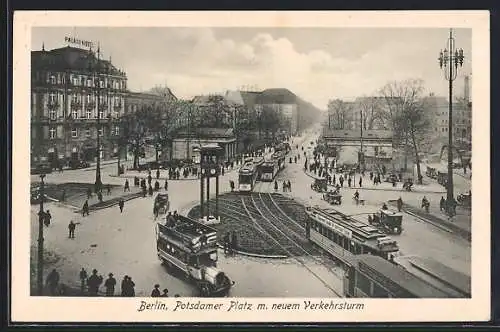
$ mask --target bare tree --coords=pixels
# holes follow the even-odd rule
[[[333,129],[350,129],[350,124],[352,116],[352,105],[342,100],[339,99],[329,100],[328,105],[329,127]]]
[[[357,98],[356,103],[357,108],[359,108],[362,115],[362,124],[364,130],[372,130],[378,128],[384,127],[384,117],[383,100],[377,97],[360,97],[362,98]]]
[[[406,152],[413,150],[417,168],[418,183],[422,184],[422,178],[420,166],[420,146],[429,131],[431,123],[428,114],[428,107],[423,101],[422,95],[424,91],[423,81],[416,79],[411,79],[407,80],[391,82],[387,84],[381,89],[381,93],[387,105],[387,113],[386,115],[391,123],[397,145],[405,147],[405,168],[406,166]]]

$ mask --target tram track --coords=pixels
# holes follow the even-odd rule
[[[295,260],[307,270],[327,288],[331,291],[337,296],[342,297],[341,293],[336,290],[327,282],[307,265],[303,260],[299,258],[301,256],[292,255],[292,253],[286,248],[276,239],[274,240],[278,246],[279,246],[291,256],[291,258]],[[264,219],[286,238],[294,244],[295,248],[299,248],[301,250],[306,253],[307,257],[308,256],[315,258],[309,253],[301,246],[288,236],[276,226],[272,224],[272,222],[259,210],[262,218]],[[250,197],[254,205],[258,210],[258,206],[256,205],[252,195]],[[335,276],[339,277],[338,274],[334,273]]]

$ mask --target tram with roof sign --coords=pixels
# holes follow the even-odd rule
[[[239,192],[250,192],[254,190],[255,184],[259,177],[261,165],[265,162],[263,157],[254,157],[252,158],[247,158],[242,166],[239,171],[238,178],[238,188]]]
[[[355,260],[355,256],[363,254],[369,254],[381,257],[390,261],[399,250],[397,242],[374,227],[368,224],[364,223],[333,209],[321,209],[317,207],[307,207],[306,212],[309,217],[309,221],[306,225],[306,237],[312,242],[328,253],[335,259],[346,265],[352,265]]]
[[[218,254],[217,249],[217,230],[194,220],[180,215],[177,215],[168,220],[166,225],[157,223],[156,233],[157,241],[157,254],[162,264],[169,268],[182,272],[188,280],[196,285],[200,292],[200,296],[209,296],[226,295],[234,283],[224,272],[220,271],[217,267]]]
[[[286,160],[286,153],[283,151],[277,151],[271,155],[270,159],[264,162],[260,167],[260,181],[269,182],[273,181],[276,176],[281,170],[285,168],[286,163],[285,158]]]
[[[451,269],[431,259],[418,258],[418,267],[412,269],[394,262],[390,262],[378,256],[363,254],[356,257],[352,265],[348,267],[344,277],[344,293],[346,297],[360,298],[364,297],[381,298],[470,298],[470,278],[456,271],[450,272]]]

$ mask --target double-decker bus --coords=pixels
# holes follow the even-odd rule
[[[253,191],[256,182],[259,177],[260,172],[260,168],[264,161],[264,157],[255,157],[246,159],[244,165],[240,168],[239,172],[238,181],[238,186],[239,192],[249,192]]]
[[[158,223],[156,231],[157,237],[157,255],[163,265],[180,271],[185,274],[188,280],[196,284],[202,296],[209,296],[226,294],[234,283],[229,278],[225,273],[217,269],[217,231],[213,228],[186,217],[178,215],[167,221],[165,225]]]
[[[356,255],[369,254],[381,257],[388,260],[393,258],[394,254],[399,251],[397,242],[381,232],[376,228],[372,226],[345,215],[333,209],[321,209],[317,207],[307,207],[306,212],[310,219],[306,225],[306,237],[312,242],[327,252],[337,260],[346,265],[351,265]]]
[[[269,182],[273,180],[279,172],[281,170],[285,168],[286,162],[286,153],[283,151],[278,151],[273,153],[269,160],[264,162],[260,168],[260,180],[263,181]]]
[[[415,261],[417,265],[413,270],[394,262],[390,262],[380,257],[365,254],[356,256],[356,260],[348,268],[344,276],[344,295],[348,297],[395,298],[463,298],[470,297],[470,278],[435,261],[418,257]]]

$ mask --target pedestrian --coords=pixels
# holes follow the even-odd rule
[[[344,183],[344,177],[343,179],[342,174],[339,179],[340,185],[342,188]]]
[[[165,181],[164,187],[165,191],[168,191],[168,181],[166,178]]]
[[[147,178],[148,182],[148,186],[149,184],[151,187],[152,177],[150,173]]]
[[[362,178],[360,175],[359,182],[359,187],[362,187]]]
[[[123,211],[124,205],[124,200],[121,198],[119,201],[118,206],[119,204],[120,213],[124,212]]]
[[[445,211],[446,209],[446,202],[443,196],[442,196],[440,200],[440,211]]]
[[[290,193],[291,191],[291,183],[289,179],[287,182],[287,186]]]
[[[61,201],[64,202],[65,200],[66,193],[65,189],[63,189],[61,197]]]
[[[130,296],[128,295],[130,291],[129,290],[128,275],[125,275],[121,283],[121,296],[123,297]]]
[[[104,287],[105,285],[106,291],[106,296],[114,296],[116,281],[117,280],[113,277],[113,273],[109,273],[108,278],[105,282]]]
[[[397,204],[398,212],[401,212],[403,204],[402,198],[400,196],[397,201]]]
[[[159,179],[160,177],[160,172],[159,167],[156,172],[156,179]]]
[[[80,289],[82,294],[84,293],[86,281],[88,276],[86,270],[83,268],[82,268],[79,275],[81,284],[81,289]]]
[[[168,289],[165,288],[163,291],[163,295],[162,293],[161,297],[168,297]]]
[[[352,181],[352,180],[350,176],[348,179],[348,186],[350,189]]]
[[[153,188],[150,184],[149,186],[149,187],[148,191],[150,197],[151,196],[153,195]]]
[[[161,294],[159,289],[160,285],[155,283],[154,288],[151,293],[151,297],[161,297]]]
[[[45,213],[44,218],[44,223],[47,228],[49,226],[51,222],[51,218],[52,218],[49,210],[48,209]]]
[[[373,173],[374,172],[370,171],[369,175],[370,177],[371,182],[373,179]]]
[[[108,196],[111,195],[111,186],[109,183],[107,186],[107,194]]]
[[[274,189],[276,192],[279,188],[277,180],[275,180],[274,185]]]
[[[51,296],[57,295],[57,288],[59,283],[60,277],[60,276],[56,269],[53,269],[49,274],[47,277],[46,281],[46,285],[48,285],[50,293]]]
[[[143,187],[142,190],[143,198],[145,198],[147,194],[147,192],[146,187]]]
[[[69,238],[74,239],[75,237],[74,233],[75,233],[76,224],[71,220],[68,226],[69,234]]]
[[[97,295],[99,288],[103,281],[103,277],[97,274],[98,270],[94,269],[93,268],[92,275],[88,278],[87,283],[89,291],[89,295],[93,296],[97,296]]]
[[[231,239],[231,253],[234,254],[235,250],[239,249],[238,248],[238,244],[237,235],[235,231],[233,231]]]
[[[97,194],[99,202],[102,202],[103,200],[102,192],[100,190]]]
[[[135,297],[135,284],[132,280],[131,277],[128,277],[128,287],[127,285],[128,292],[128,296],[131,297]]]
[[[235,187],[234,181],[232,180],[230,180],[230,186],[231,192],[233,192]]]

